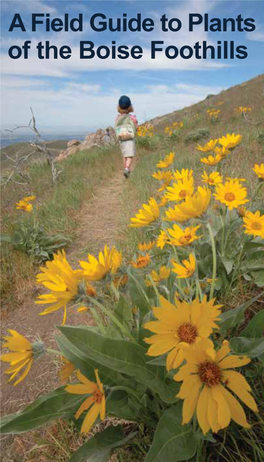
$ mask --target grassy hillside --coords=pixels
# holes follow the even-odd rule
[[[110,240],[123,254],[123,263],[131,269],[131,260],[139,256],[138,243],[155,239],[160,229],[154,227],[136,229],[129,227],[130,219],[152,197],[161,202],[164,192],[162,185],[151,175],[157,170],[157,163],[170,153],[174,153],[173,170],[193,169],[195,185],[203,185],[201,175],[217,169],[221,176],[245,179],[252,212],[258,209],[264,214],[263,191],[259,192],[260,182],[252,169],[255,163],[260,164],[264,162],[264,117],[263,94],[264,74],[249,81],[212,96],[197,104],[152,120],[154,134],[137,137],[137,160],[129,180],[121,179],[122,161],[118,146],[79,152],[61,162],[62,173],[57,184],[53,184],[49,167],[46,163],[39,163],[28,166],[27,184],[10,183],[3,192],[2,209],[2,229],[7,237],[26,229],[19,249],[4,240],[1,259],[2,267],[2,287],[3,309],[12,321],[23,304],[34,301],[36,294],[35,276],[39,269],[40,261],[36,248],[36,223],[40,224],[46,238],[59,234],[71,240],[65,247],[73,268],[77,267],[80,256],[86,258],[87,251],[96,254],[111,234],[115,237]],[[240,243],[243,231],[229,229],[226,236],[227,223],[218,202],[212,200],[208,213],[197,221],[205,235],[210,227],[222,221],[222,225],[212,233],[211,240],[205,236],[204,247],[194,246],[200,265],[201,281],[179,283],[180,294],[176,293],[170,296],[190,301],[203,290],[209,295],[212,285],[216,287],[217,301],[224,306],[223,311],[228,312],[255,297],[260,297],[245,312],[245,318],[236,329],[227,328],[225,334],[215,334],[214,341],[230,337],[230,330],[236,338],[240,335],[254,316],[259,313],[263,305],[262,285],[256,274],[246,280],[240,274]],[[234,424],[205,440],[197,426],[199,450],[190,462],[262,462],[264,456],[263,433],[263,423],[257,415],[247,409],[247,416],[252,423],[252,430],[248,431]],[[66,462],[71,454],[84,440],[79,438],[73,426],[60,422],[52,427],[51,436],[48,428],[44,434],[33,431],[27,439],[34,448],[34,456],[41,458],[43,447],[37,448],[37,442],[44,441],[49,460]],[[229,133],[241,134],[241,143],[212,170],[199,160],[210,153],[197,151],[197,144],[203,145],[213,139],[218,139]],[[153,439],[154,429],[142,423],[136,427],[137,434],[129,448],[117,450],[112,462],[143,462]],[[172,264],[173,259],[181,262],[186,257],[181,248],[173,256],[171,248],[159,250],[155,247],[151,256],[151,265],[137,278],[143,288],[147,273],[161,265]],[[252,388],[254,397],[261,408],[261,364],[255,360],[245,370],[245,376]],[[209,259],[208,270],[203,265],[214,252],[213,238],[226,252],[221,254],[221,265],[227,269],[213,277],[214,261]],[[98,300],[111,310],[115,304],[115,292],[111,293],[109,282],[99,289]],[[36,195],[31,214],[15,209],[15,203],[25,196]],[[137,295],[131,300],[135,325],[141,321],[137,317],[137,304],[141,289],[130,280],[126,295],[132,287]],[[159,407],[156,391],[150,399],[150,414],[161,414],[168,405]],[[147,298],[157,301],[155,288],[145,289],[144,310]],[[125,415],[121,412],[123,424],[127,434],[131,428],[129,413]],[[252,108],[246,117],[235,110],[240,106]],[[212,120],[208,114],[211,110],[220,111],[217,120]],[[123,407],[123,390],[115,405]],[[130,374],[124,374],[125,389],[129,386]],[[125,307],[122,312],[117,318],[126,321]],[[158,288],[169,297],[168,286]],[[20,460],[14,454],[8,453],[10,460]],[[182,127],[173,128],[173,124],[183,123]],[[141,384],[138,391],[135,385],[134,394],[140,393]],[[128,326],[133,323],[128,313]],[[148,406],[148,398],[144,395],[144,403]],[[94,230],[95,236],[88,232],[89,228]],[[166,380],[171,379],[171,372],[166,375]],[[140,342],[145,330],[138,335]],[[220,279],[226,284],[217,286]],[[231,263],[231,252],[236,255]],[[136,275],[137,269],[132,269],[132,274]],[[26,386],[26,380],[20,386]],[[259,267],[264,262],[258,261]],[[194,429],[198,422],[193,422]]]

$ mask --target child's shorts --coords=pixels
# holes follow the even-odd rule
[[[130,139],[132,140],[120,141],[119,142],[120,147],[123,157],[134,157],[136,153],[136,143],[135,139]]]

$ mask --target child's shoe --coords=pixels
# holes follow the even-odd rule
[[[128,178],[130,174],[130,172],[129,168],[125,168],[124,173],[125,178]]]

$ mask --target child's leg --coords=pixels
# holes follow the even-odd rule
[[[132,161],[132,157],[126,157],[125,160],[125,168],[128,168],[130,170],[131,165]]]

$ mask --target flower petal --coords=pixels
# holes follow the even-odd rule
[[[209,390],[205,385],[201,392],[198,399],[196,412],[197,416],[198,422],[202,430],[204,435],[209,431],[210,427],[208,420],[207,413],[208,415],[208,406]]]
[[[83,422],[81,429],[81,433],[88,433],[91,428],[96,420],[100,412],[100,405],[96,403],[90,408]]]
[[[228,405],[221,391],[221,387],[218,385],[212,387],[212,396],[215,401],[216,401],[217,405],[217,420],[220,427],[220,428],[224,428],[228,426],[230,422],[231,418],[231,413]]]
[[[250,393],[249,392],[250,388],[243,376],[235,371],[225,371],[223,378],[223,379],[227,381],[226,386],[231,390],[251,409],[255,412],[258,412],[258,409],[254,399]]]
[[[238,424],[245,428],[251,428],[250,424],[247,421],[245,413],[242,407],[238,401],[230,392],[223,387],[221,385],[221,390],[223,395],[225,399],[228,404],[231,414],[231,418]]]

